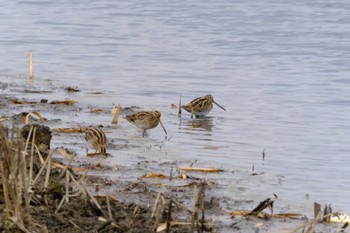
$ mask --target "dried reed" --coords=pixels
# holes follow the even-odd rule
[[[112,123],[113,124],[118,124],[119,117],[120,113],[120,104],[117,105],[117,106],[112,109],[113,116]]]
[[[33,81],[34,79],[33,64],[33,57],[32,50],[30,50],[29,57],[29,71],[30,81]]]
[[[26,159],[25,154],[21,149],[22,145],[18,141],[16,142],[8,140],[6,133],[5,135],[6,130],[1,126],[0,149],[1,153],[0,162],[0,166],[2,173],[2,181],[5,204],[6,221],[11,221],[20,229],[25,232],[31,232],[25,227],[26,221],[30,226],[31,220],[30,212],[28,211],[29,207],[29,202],[30,194],[28,190],[29,185],[27,177]],[[25,202],[27,211],[23,208],[23,201]]]

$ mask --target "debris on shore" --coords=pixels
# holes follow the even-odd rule
[[[200,166],[181,166],[173,163],[162,169],[159,161],[155,161],[151,172],[145,169],[150,163],[144,159],[139,162],[137,167],[112,167],[100,161],[107,158],[90,158],[93,162],[81,160],[73,148],[83,146],[65,140],[68,136],[77,139],[81,137],[87,125],[70,124],[59,119],[47,119],[41,116],[47,111],[56,116],[57,111],[67,114],[74,108],[74,114],[82,113],[77,100],[51,101],[49,105],[35,100],[19,100],[13,97],[5,96],[1,100],[1,105],[11,109],[0,116],[0,232],[175,232],[267,232],[289,223],[287,232],[311,232],[327,223],[338,221],[342,226],[336,226],[340,232],[345,231],[349,217],[344,213],[333,213],[329,206],[314,216],[314,220],[309,220],[305,214],[293,213],[273,213],[274,202],[278,196],[252,201],[260,204],[250,211],[229,204],[230,199],[217,195],[220,185],[212,176],[228,172],[220,168]],[[125,114],[139,107],[121,108],[119,103],[112,113],[113,125],[109,125],[102,130],[106,133],[112,133],[118,125],[119,113]],[[128,149],[135,145],[129,145],[130,138],[121,138],[117,141],[125,144],[119,145],[111,139],[110,147]],[[110,114],[110,109],[106,108],[93,108],[89,113]],[[56,137],[63,137],[62,144],[52,149],[51,141]],[[114,179],[104,176],[108,171],[122,174]],[[217,147],[206,147],[205,150],[213,150]],[[67,91],[73,93],[81,90],[76,89]],[[271,209],[270,213],[263,212],[267,208]],[[46,95],[52,92],[37,92]],[[27,110],[32,104],[35,109]],[[133,174],[132,178],[122,175]],[[228,204],[232,208],[226,208]],[[32,117],[36,115],[39,119]]]

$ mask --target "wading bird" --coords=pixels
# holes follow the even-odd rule
[[[140,111],[142,112],[137,112],[131,115],[130,115],[123,117],[125,119],[139,128],[143,129],[143,138],[145,135],[146,130],[154,128],[160,123],[166,135],[167,135],[167,132],[164,127],[161,121],[161,113],[158,111]]]
[[[198,117],[207,115],[212,109],[213,107],[213,103],[215,104],[222,109],[226,111],[226,109],[221,106],[217,103],[215,102],[212,95],[207,95],[203,97],[199,97],[193,100],[189,103],[186,105],[184,105],[181,107],[190,113],[193,114]]]

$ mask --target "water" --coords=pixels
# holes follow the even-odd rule
[[[36,78],[58,80],[66,85],[107,92],[106,97],[98,103],[107,107],[120,102],[122,106],[138,105],[146,109],[160,109],[163,113],[163,120],[172,139],[164,145],[170,150],[174,149],[176,156],[168,159],[189,160],[197,159],[199,164],[219,166],[227,170],[241,171],[222,178],[223,185],[227,187],[227,194],[235,193],[237,198],[260,200],[276,192],[282,201],[278,204],[296,211],[309,211],[313,201],[332,204],[335,210],[339,209],[350,212],[348,155],[350,151],[349,141],[350,95],[349,89],[350,31],[350,2],[343,0],[325,2],[320,0],[304,1],[186,1],[98,1],[94,2],[61,0],[57,1],[3,1],[0,11],[0,46],[1,76],[28,73],[28,50],[33,49]],[[175,109],[169,109],[172,103],[176,104],[181,93],[184,103],[208,93],[212,94],[218,102],[226,108],[227,112],[215,107],[206,120],[192,120],[187,113],[182,119],[177,118]],[[162,138],[162,132],[160,128],[149,133],[151,138]],[[264,175],[251,177],[247,176],[254,164],[255,172],[264,172]],[[131,130],[126,123],[122,123],[123,131]],[[261,160],[263,148],[266,154],[266,161]],[[237,184],[245,189],[237,192]]]

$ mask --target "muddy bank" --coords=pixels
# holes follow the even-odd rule
[[[172,232],[190,232],[194,230],[201,232],[252,232],[257,228],[256,224],[263,223],[259,225],[260,232],[288,232],[304,222],[302,217],[295,221],[288,218],[265,220],[252,216],[248,219],[240,216],[232,217],[230,211],[243,209],[250,210],[269,196],[257,194],[258,199],[236,199],[234,194],[228,193],[222,183],[226,175],[234,173],[237,175],[237,189],[245,190],[244,182],[239,182],[240,176],[245,181],[264,174],[255,171],[248,174],[234,169],[216,173],[181,171],[181,167],[197,167],[202,165],[192,160],[177,160],[175,155],[179,151],[166,147],[171,138],[157,137],[161,134],[151,133],[143,139],[133,126],[125,124],[113,125],[109,123],[112,119],[111,110],[113,106],[106,104],[98,105],[89,103],[88,99],[105,98],[103,92],[91,92],[65,86],[57,86],[42,80],[39,86],[37,82],[21,84],[13,82],[0,83],[2,91],[0,103],[3,118],[1,124],[13,131],[13,139],[17,143],[17,129],[23,127],[28,112],[37,111],[45,118],[45,123],[34,116],[29,117],[29,123],[44,124],[50,127],[52,131],[51,151],[53,162],[64,166],[70,163],[59,151],[63,147],[67,154],[75,156],[70,165],[71,173],[86,186],[87,191],[81,191],[78,196],[72,197],[58,208],[66,193],[66,185],[64,177],[60,177],[64,169],[56,167],[49,171],[57,186],[44,188],[45,174],[42,174],[40,186],[34,192],[35,201],[31,199],[30,206],[21,212],[29,214],[23,220],[23,225],[28,229],[39,232],[57,232],[63,230],[70,232],[154,232],[157,228],[161,231],[170,228]],[[109,139],[107,150],[111,152],[111,157],[100,156],[88,157],[85,152],[87,145],[81,132],[65,133],[59,130],[67,127],[78,129],[89,126],[101,126]],[[10,221],[2,221],[1,229],[17,231],[19,227]],[[137,106],[122,106],[121,116],[142,109]],[[0,198],[0,204],[2,208],[1,219],[6,219],[4,198]],[[69,185],[69,194],[79,189],[75,183],[71,181]],[[326,233],[329,228],[334,230],[334,226],[320,226]],[[37,163],[38,171],[43,164]],[[10,133],[7,140],[13,140]],[[64,100],[68,101],[65,103],[56,103]],[[88,196],[89,191],[94,198]],[[209,150],[216,149],[210,146]],[[159,174],[153,176],[148,174]]]

